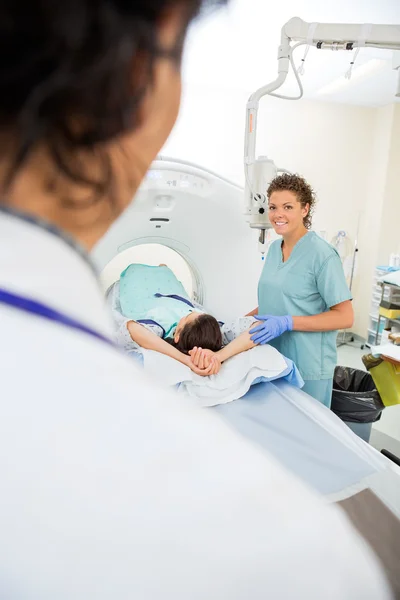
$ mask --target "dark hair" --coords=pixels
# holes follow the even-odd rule
[[[304,225],[307,229],[311,229],[312,223],[312,218],[316,202],[315,192],[305,179],[296,174],[283,173],[272,180],[267,190],[268,200],[274,192],[281,191],[289,191],[294,193],[297,199],[304,208],[309,204],[309,210],[307,215],[303,218]]]
[[[222,335],[219,323],[214,317],[208,314],[200,314],[199,317],[185,325],[180,333],[178,343],[172,337],[165,340],[182,352],[186,354],[195,347],[199,347],[211,350],[215,352],[221,349],[222,345]]]
[[[4,183],[6,187],[33,150],[43,142],[59,172],[76,183],[89,185],[98,197],[108,190],[112,177],[110,160],[101,146],[137,126],[139,118],[138,106],[153,82],[155,58],[162,56],[170,57],[179,67],[186,30],[191,20],[203,10],[223,3],[227,0],[71,0],[67,1],[35,0],[25,3],[15,0],[5,0],[0,3],[0,135],[1,158],[13,154],[11,170]],[[173,7],[182,7],[183,29],[175,49],[167,53],[158,46],[157,31],[160,20]],[[86,150],[100,164],[102,176],[98,181],[85,171],[75,155],[77,150]]]

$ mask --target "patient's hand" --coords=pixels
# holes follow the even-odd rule
[[[201,348],[195,347],[189,353],[192,363],[201,372],[197,374],[213,375],[218,373],[221,367],[221,362],[217,354],[210,350]]]

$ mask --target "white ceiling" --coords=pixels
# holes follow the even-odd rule
[[[277,66],[276,59],[281,27],[293,16],[298,16],[309,22],[385,23],[400,24],[400,0],[335,0],[328,3],[320,0],[232,0],[226,7],[198,22],[192,27],[187,43],[183,71],[184,81],[193,84],[211,87],[245,90],[249,93],[275,79]],[[376,58],[385,61],[378,70],[363,78],[351,81],[344,89],[328,95],[317,94],[322,87],[344,75],[348,68],[353,53],[322,51],[312,48],[308,54],[303,81],[305,98],[368,106],[381,106],[396,101],[397,72],[392,70],[392,53],[388,51],[361,49],[355,67]],[[290,94],[296,93],[295,81],[292,76],[282,89]],[[299,47],[295,61],[298,66],[303,55],[305,47]]]

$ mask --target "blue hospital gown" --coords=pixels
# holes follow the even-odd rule
[[[107,296],[107,300],[112,312],[115,328],[115,341],[126,353],[141,353],[140,345],[133,341],[127,328],[127,321],[133,320],[123,315],[120,304],[119,297],[119,282],[116,282],[108,291]],[[226,345],[242,333],[250,329],[256,320],[252,317],[240,317],[231,322],[221,323],[221,329],[223,345]],[[163,338],[163,328],[155,324],[143,324],[144,327],[159,337]],[[194,307],[201,312],[209,312],[203,307],[195,302],[193,302]]]
[[[346,282],[340,257],[335,249],[313,232],[308,232],[295,246],[288,260],[284,263],[282,257],[281,240],[275,241],[271,246],[266,258],[258,289],[259,315],[292,316],[309,316],[328,311],[332,307],[352,298]],[[296,364],[305,382],[304,390],[324,404],[330,407],[333,375],[337,360],[336,340],[337,332],[305,332],[294,331],[285,333],[270,344]]]

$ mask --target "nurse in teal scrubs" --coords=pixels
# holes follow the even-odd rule
[[[256,315],[260,323],[250,331],[254,344],[271,344],[285,356],[295,362],[305,382],[303,390],[330,408],[334,368],[337,364],[336,340],[337,330],[350,328],[353,323],[353,311],[350,292],[347,285],[339,255],[333,247],[311,231],[311,217],[315,202],[315,195],[309,184],[302,178],[296,175],[283,174],[275,178],[268,187],[269,217],[274,230],[283,238],[272,243],[266,258],[258,289],[259,306],[249,315]]]

